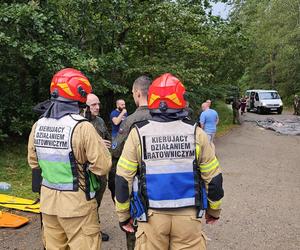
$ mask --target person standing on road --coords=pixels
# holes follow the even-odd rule
[[[238,99],[238,98],[235,97],[232,103],[233,119],[233,124],[239,124],[239,125],[241,124],[240,120],[240,116],[239,111],[241,105]]]
[[[300,115],[300,101],[298,95],[295,95],[294,98],[293,107],[294,105],[294,115]]]
[[[116,102],[116,104],[117,108],[111,112],[110,117],[110,119],[112,123],[112,139],[114,140],[115,136],[116,137],[119,130],[119,128],[121,124],[125,119],[127,116],[127,112],[125,102],[123,99],[118,99]]]
[[[241,113],[242,116],[245,112],[247,101],[245,96],[243,96],[240,101]]]
[[[250,99],[250,110],[252,110],[256,107],[254,107],[255,101],[255,92],[251,92]]]
[[[125,142],[132,127],[135,123],[141,121],[150,119],[151,117],[147,104],[147,96],[149,87],[151,83],[151,79],[146,76],[140,76],[134,81],[132,89],[132,93],[134,101],[137,107],[136,111],[132,114],[127,117],[125,121],[121,124],[118,135],[115,139],[112,149],[113,162],[117,163],[121,155]],[[135,245],[135,234],[126,232],[127,250],[133,250]],[[112,191],[113,197],[115,196],[115,176],[116,172],[114,172],[115,168],[112,168],[109,178],[109,186]],[[118,177],[116,179],[118,182]],[[116,204],[118,207],[118,202]]]
[[[215,134],[217,129],[217,125],[219,121],[218,113],[213,109],[210,109],[209,106],[210,104],[206,102],[201,105],[203,111],[200,116],[199,123],[200,121],[200,127],[205,131],[208,136],[210,142],[213,142],[214,140]]]
[[[111,165],[111,156],[103,141],[90,122],[80,115],[80,106],[86,102],[86,96],[93,90],[89,81],[80,71],[71,68],[67,68],[55,73],[51,83],[50,89],[52,103],[37,122],[33,125],[28,142],[28,162],[31,168],[42,168],[42,183],[40,197],[40,208],[43,219],[45,245],[45,249],[100,249],[101,245],[100,230],[95,193],[99,185],[96,175],[102,176],[108,173]]]
[[[100,108],[100,101],[98,97],[94,94],[88,94],[86,104],[87,106],[84,111],[84,116],[89,120],[103,140],[103,141],[108,149],[112,148],[111,147],[111,136],[104,121],[100,116],[99,118]],[[102,199],[107,185],[107,175],[102,175],[104,176],[97,176],[98,179],[100,183],[100,189],[96,191],[96,198],[98,206],[98,211],[101,204]],[[102,239],[102,241],[108,241],[109,239],[109,235],[101,231]]]
[[[185,110],[186,104],[184,97],[185,89],[182,83],[173,75],[166,73],[154,80],[149,89],[148,96],[148,107],[152,116],[149,120],[140,122],[131,130],[126,142],[117,166],[116,185],[116,207],[121,228],[128,232],[134,232],[133,223],[138,223],[135,249],[206,249],[206,240],[201,228],[201,217],[205,213],[206,223],[213,224],[219,219],[221,202],[223,196],[222,179],[219,163],[209,142],[207,137],[201,128],[192,124],[186,118],[187,114]]]

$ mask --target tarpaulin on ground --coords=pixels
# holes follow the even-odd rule
[[[258,126],[275,131],[281,134],[288,135],[300,135],[300,118],[298,117],[294,117],[296,118],[277,121],[275,119],[271,118],[267,118],[266,120],[262,121],[257,121]]]

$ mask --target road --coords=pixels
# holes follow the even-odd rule
[[[225,194],[222,217],[217,225],[205,226],[205,231],[211,240],[208,244],[208,249],[260,249],[264,250],[271,249],[295,250],[300,248],[300,151],[300,136],[283,136],[269,130],[265,130],[259,127],[253,122],[244,122],[243,125],[218,140],[216,144],[216,151],[223,169]],[[261,120],[271,117],[278,120],[289,119],[293,117],[287,114],[279,115],[258,115],[251,113],[247,113],[244,118],[249,121]]]
[[[254,121],[258,119],[262,120],[270,117],[280,120],[289,119],[293,116],[289,114],[277,115],[260,115],[248,113],[242,118],[248,121],[236,127],[226,135],[216,139],[216,152],[223,169],[225,195],[223,205],[222,216],[216,225],[204,225],[204,230],[208,238],[208,249],[221,250],[233,249],[240,250],[244,249],[279,250],[292,250],[300,249],[300,136],[283,136],[269,130],[265,130],[257,126]],[[30,250],[43,249],[39,238],[40,228],[38,216],[30,215],[32,220],[30,224],[20,229],[14,230],[0,229],[0,249],[26,249]],[[109,242],[102,243],[102,249],[106,250],[125,249],[125,235],[119,228],[111,199],[107,191],[100,210],[103,231],[108,233],[111,238]]]

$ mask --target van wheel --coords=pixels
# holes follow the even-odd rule
[[[282,109],[278,109],[277,112],[278,114],[282,114]]]
[[[250,109],[249,108],[245,109],[248,111],[246,112],[250,112]]]
[[[257,113],[259,114],[263,113],[261,111],[261,107],[257,107]]]

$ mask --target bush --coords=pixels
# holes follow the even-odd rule
[[[227,131],[232,127],[232,120],[233,118],[232,111],[229,107],[228,105],[221,101],[217,101],[214,105],[213,108],[218,112],[219,118],[219,122],[217,132],[217,134],[221,135]]]

